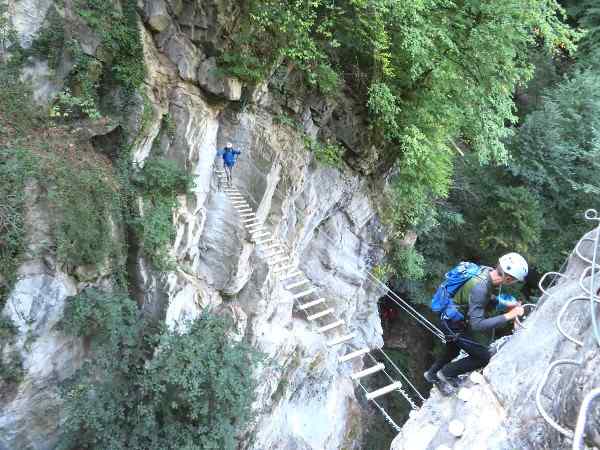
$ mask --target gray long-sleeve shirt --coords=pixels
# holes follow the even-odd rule
[[[474,331],[488,331],[498,327],[504,325],[507,321],[503,314],[487,318],[485,316],[486,307],[493,301],[491,295],[493,286],[489,270],[481,276],[471,290],[469,296],[469,309],[468,313],[471,329]]]

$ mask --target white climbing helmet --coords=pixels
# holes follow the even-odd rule
[[[231,142],[227,142],[226,144],[226,148],[232,148],[233,146]]]
[[[499,260],[499,264],[503,272],[511,276],[519,281],[523,282],[528,273],[528,265],[525,259],[519,254],[513,252],[502,256]]]

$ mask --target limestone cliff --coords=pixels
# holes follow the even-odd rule
[[[597,229],[584,236],[570,257],[565,271],[540,300],[539,307],[526,321],[526,328],[519,331],[503,345],[483,372],[483,377],[476,376],[466,381],[457,396],[445,398],[434,388],[431,396],[419,411],[413,414],[392,444],[392,450],[477,449],[503,450],[514,449],[571,449],[573,433],[584,397],[600,385],[600,373],[597,369],[600,362],[600,351],[592,329],[589,294],[592,275],[590,262],[593,258]],[[600,407],[597,401],[588,410],[585,431],[587,448],[598,448],[600,444]],[[557,431],[543,416],[535,403],[538,394],[542,410],[563,432]],[[567,334],[581,345],[566,338],[557,328],[557,318],[561,315],[560,325]],[[551,364],[563,360],[576,362],[567,364]],[[567,306],[567,301],[579,297]]]
[[[215,174],[217,148],[232,140],[243,152],[234,174],[236,186],[251,200],[271,229],[292,250],[292,258],[358,335],[356,345],[382,346],[376,300],[380,293],[366,278],[364,270],[372,267],[382,258],[384,235],[372,200],[375,187],[355,170],[370,167],[371,149],[360,140],[360,114],[353,114],[350,99],[333,103],[303,92],[281,96],[267,84],[246,87],[235,79],[223,77],[215,69],[215,52],[237,12],[233,2],[139,0],[137,5],[147,74],[142,93],[109,127],[91,123],[81,124],[81,136],[109,158],[124,141],[132,146],[132,160],[141,166],[153,151],[175,161],[196,179],[192,195],[182,196],[173,218],[178,232],[172,250],[177,268],[164,274],[153,270],[141,253],[129,254],[132,288],[142,309],[174,326],[180,320],[196,317],[207,306],[229,312],[235,318],[239,333],[278,363],[253,374],[260,380],[255,421],[242,437],[243,448],[330,449],[359,447],[359,406],[348,373],[352,367],[338,365],[334,354],[326,352],[324,340],[304,318],[294,312],[291,294],[275,279],[242,226],[239,217],[219,188]],[[26,223],[30,257],[19,267],[18,279],[1,314],[17,324],[17,336],[3,351],[20,353],[25,375],[19,384],[0,386],[0,450],[53,449],[60,431],[61,409],[57,385],[79,367],[87,349],[82,341],[65,337],[57,328],[67,298],[90,286],[107,286],[110,278],[100,270],[60,267],[47,250],[31,250],[47,237],[47,223],[51,214],[35,186],[29,187]],[[62,21],[68,38],[77,40],[85,54],[105,63],[99,39],[75,13],[72,0],[8,0],[9,18],[23,47],[28,48],[52,18]],[[73,62],[65,55],[52,70],[43,56],[28,58],[22,76],[32,84],[37,101],[42,105],[61,89]],[[345,158],[354,168],[333,169],[318,165],[303,145],[305,135],[315,136],[319,133],[334,136],[348,149]],[[276,122],[284,111],[301,119],[300,129]],[[164,118],[168,116],[171,130],[165,133]],[[111,7],[118,8],[120,2],[109,2]],[[114,239],[123,238],[116,229]]]

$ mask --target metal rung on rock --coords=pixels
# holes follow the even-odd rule
[[[338,360],[340,362],[345,362],[350,360],[364,355],[370,352],[370,348],[362,348],[362,349],[354,351],[345,355],[339,357]]]
[[[325,298],[323,297],[322,297],[312,301],[299,305],[299,309],[304,310],[305,310],[314,306],[321,304],[325,302]]]
[[[260,223],[255,223],[257,224],[247,224],[245,225],[248,230],[252,232],[255,232],[261,229],[264,229],[265,227],[266,226]],[[255,230],[252,230],[253,229]]]
[[[272,241],[276,238],[269,238],[267,239],[256,241],[256,244],[261,245]]]
[[[271,250],[271,249],[279,247],[284,247],[283,244],[279,243],[274,243],[264,248],[263,251]]]
[[[292,272],[281,279],[283,281],[293,278],[297,276],[303,275],[303,272],[299,270],[295,270],[297,271]]]
[[[269,259],[274,257],[283,255],[286,253],[285,250],[280,250],[282,251],[276,251],[276,252],[265,255],[265,258]]]
[[[345,324],[345,321],[343,320],[339,320],[334,322],[333,322],[324,326],[319,328],[317,331],[321,333],[328,331],[343,325]]]
[[[287,290],[293,289],[301,286],[310,282],[310,280],[306,279],[300,281],[299,282],[293,283],[284,287]]]
[[[287,266],[281,267],[273,270],[274,273],[276,274],[287,271],[288,270],[293,268],[294,266],[294,264],[290,264]]]
[[[354,373],[350,375],[353,380],[357,380],[364,377],[380,371],[384,370],[385,368],[384,364],[380,363],[378,363],[378,364],[358,372]]]
[[[338,345],[351,340],[355,337],[355,333],[351,333],[346,335],[345,335],[332,340],[326,343],[330,347],[337,345]]]
[[[258,219],[256,218],[252,218],[248,219],[242,220],[242,224],[243,223],[258,222]]]
[[[284,256],[284,257],[277,259],[269,263],[272,265],[275,265],[289,261],[289,257],[288,256]]]
[[[329,308],[325,310],[315,314],[307,316],[307,320],[312,321],[326,316],[333,313],[334,311],[334,309],[333,308]]]
[[[396,390],[402,387],[402,383],[397,381],[389,385],[377,390],[370,393],[367,393],[366,396],[367,400],[372,400],[379,397]]]
[[[295,300],[296,299],[298,299],[313,293],[317,291],[317,288],[315,287],[309,289],[294,295],[292,298]]]
[[[253,209],[249,207],[247,208],[239,209],[238,212],[240,213],[244,213],[253,212]]]
[[[253,235],[253,238],[256,238],[265,236],[269,236],[271,234],[268,232],[264,232],[256,235]]]
[[[244,218],[249,217],[254,217],[257,215],[254,213],[243,213],[245,214],[240,214],[240,217]]]

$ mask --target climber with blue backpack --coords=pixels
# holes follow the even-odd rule
[[[224,170],[226,174],[228,185],[231,186],[232,182],[232,170],[236,162],[237,156],[242,153],[238,150],[233,148],[233,144],[231,142],[227,142],[226,147],[218,151],[218,156],[222,156],[223,160]]]
[[[441,329],[445,335],[446,343],[444,349],[432,366],[424,375],[427,381],[437,386],[443,395],[452,395],[458,386],[458,375],[470,372],[486,366],[492,356],[487,345],[481,344],[473,334],[480,333],[487,333],[524,314],[523,306],[513,297],[506,294],[492,295],[493,288],[512,284],[518,281],[523,282],[528,272],[528,264],[522,256],[516,253],[508,253],[500,258],[495,268],[483,266],[468,262],[462,262],[447,273],[444,281],[434,294],[431,304],[432,310],[439,315]],[[493,306],[502,314],[486,318],[486,310]],[[452,362],[459,354],[463,349],[469,356]]]

